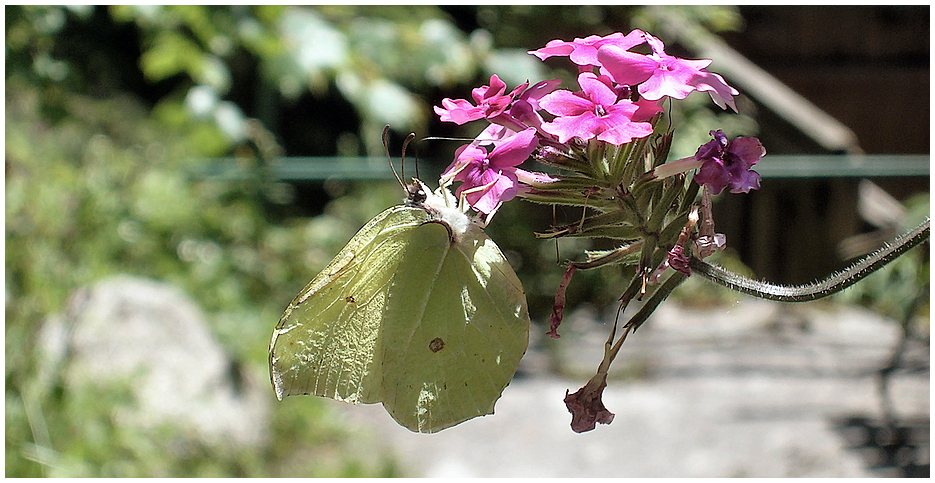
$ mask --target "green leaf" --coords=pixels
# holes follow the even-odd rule
[[[159,81],[180,73],[191,73],[199,69],[202,63],[202,50],[197,44],[176,32],[170,31],[163,31],[158,34],[154,41],[153,46],[141,55],[141,68],[145,76],[151,81]]]

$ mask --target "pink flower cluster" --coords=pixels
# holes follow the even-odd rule
[[[456,193],[465,197],[475,210],[488,215],[522,191],[524,179],[547,181],[547,176],[517,169],[539,146],[559,147],[570,142],[580,143],[593,139],[615,145],[621,145],[653,133],[651,119],[662,110],[661,103],[666,98],[683,99],[693,91],[707,92],[718,106],[736,111],[733,96],[739,94],[719,76],[706,70],[711,60],[687,60],[667,55],[660,40],[638,29],[627,34],[615,33],[604,37],[592,36],[572,41],[552,40],[543,48],[528,52],[542,60],[555,56],[567,56],[579,68],[578,91],[558,90],[559,80],[542,81],[530,87],[528,81],[508,92],[505,83],[496,75],[491,76],[489,85],[472,90],[472,101],[445,99],[435,109],[441,120],[460,124],[484,118],[492,124],[470,144],[459,149],[455,160],[443,175],[442,180],[462,181]],[[630,50],[645,43],[652,52],[644,55]],[[494,145],[489,153],[486,145]]]

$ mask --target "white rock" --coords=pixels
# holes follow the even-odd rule
[[[227,355],[208,329],[204,314],[188,296],[171,285],[134,277],[117,277],[108,279],[73,293],[67,316],[49,319],[43,328],[40,337],[43,354],[43,378],[60,368],[64,371],[66,391],[89,385],[127,384],[135,398],[135,405],[120,408],[116,416],[121,423],[153,428],[168,424],[180,428],[183,434],[210,444],[255,447],[268,441],[269,396],[254,375],[245,372]]]

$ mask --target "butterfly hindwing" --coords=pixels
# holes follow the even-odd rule
[[[522,287],[502,253],[480,228],[472,225],[467,232],[450,239],[446,227],[439,223],[427,223],[417,228],[397,273],[386,307],[384,323],[384,406],[399,423],[413,431],[435,432],[480,415],[491,414],[496,401],[511,379],[528,343],[529,321]]]

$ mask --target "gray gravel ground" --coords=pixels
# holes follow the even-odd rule
[[[467,422],[434,435],[414,434],[396,425],[379,405],[356,407],[328,400],[370,453],[396,455],[403,473],[410,476],[443,477],[844,477],[903,476],[899,469],[884,461],[876,447],[881,441],[861,427],[843,425],[842,420],[878,422],[883,416],[877,373],[887,360],[899,334],[895,323],[863,309],[816,303],[794,306],[746,298],[726,308],[700,309],[664,303],[646,325],[628,339],[617,361],[603,399],[608,409],[616,414],[613,424],[579,435],[569,429],[570,416],[562,401],[566,390],[574,391],[586,382],[599,362],[607,327],[596,321],[609,319],[596,311],[580,310],[569,315],[561,328],[561,341],[534,340],[519,373],[496,405],[496,414]],[[899,421],[913,426],[910,446],[899,449],[896,460],[928,474],[930,389],[928,344],[918,343],[909,352],[910,361],[925,368],[919,372],[897,371],[890,386],[894,412]]]

